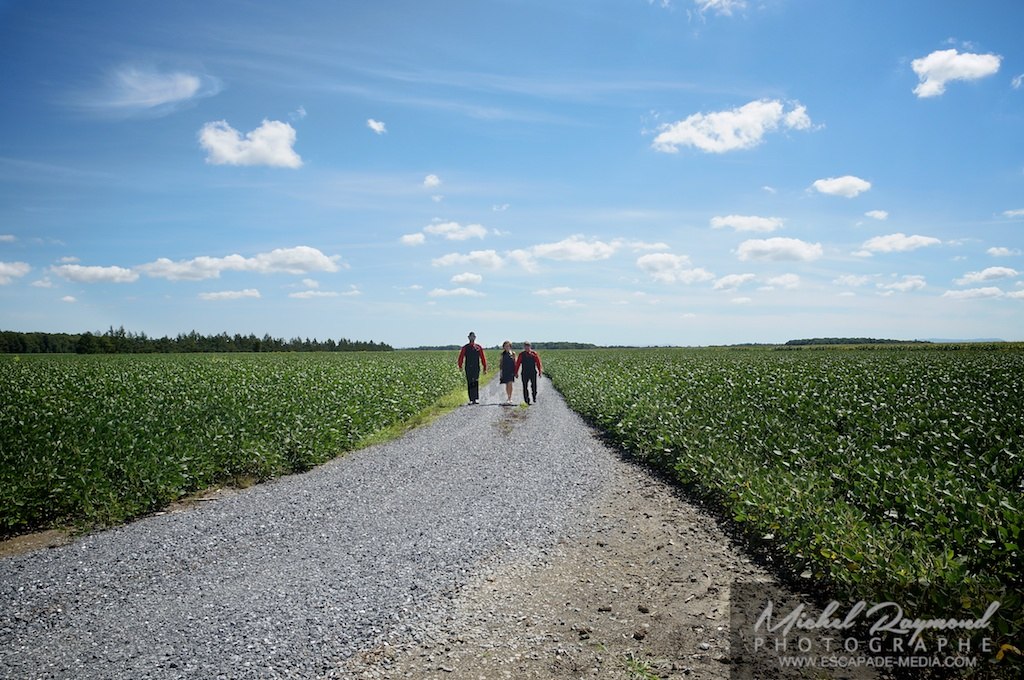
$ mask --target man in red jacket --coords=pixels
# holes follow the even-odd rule
[[[530,396],[532,391],[532,395],[533,403],[537,401],[537,377],[542,374],[542,366],[540,357],[531,347],[531,343],[527,341],[523,343],[523,351],[518,355],[515,365],[515,376],[522,375],[523,394],[524,400],[528,406],[531,402]],[[528,386],[532,386],[533,390],[528,390]]]
[[[483,348],[475,342],[476,336],[474,332],[469,332],[468,337],[469,342],[461,348],[457,362],[460,371],[465,364],[465,371],[467,381],[469,404],[477,404],[479,400],[479,379],[481,367],[486,374],[487,368],[486,358]]]

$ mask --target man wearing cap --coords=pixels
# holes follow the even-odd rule
[[[483,348],[475,342],[476,336],[474,332],[469,332],[468,337],[469,342],[461,348],[457,361],[460,371],[464,367],[467,381],[469,404],[477,404],[479,400],[479,378],[482,365],[483,373],[487,371],[486,357]]]
[[[515,365],[515,376],[522,375],[522,380],[524,401],[529,405],[531,402],[531,390],[528,390],[528,386],[532,386],[532,397],[533,403],[537,401],[537,377],[542,374],[542,365],[539,355],[531,347],[531,343],[527,341],[523,343],[523,351],[518,355]]]

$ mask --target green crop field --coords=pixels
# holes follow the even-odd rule
[[[569,405],[632,454],[667,471],[730,515],[749,537],[781,553],[794,573],[860,597],[895,598],[948,615],[980,615],[993,597],[1003,604],[995,622],[1000,635],[1022,630],[1024,491],[1024,347],[1010,346],[1003,349],[746,350],[608,350],[547,352],[544,366]]]
[[[389,352],[385,353],[59,356],[0,356],[0,535],[73,522],[103,525],[155,510],[182,496],[216,484],[262,479],[308,468],[352,448],[365,437],[416,414],[463,383],[450,352]]]

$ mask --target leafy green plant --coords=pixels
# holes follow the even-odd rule
[[[616,443],[652,465],[672,471],[679,480],[719,505],[757,541],[769,541],[794,569],[849,594],[907,602],[913,609],[945,617],[979,618],[992,598],[1002,603],[994,626],[1008,638],[1024,631],[1021,597],[1024,587],[1021,529],[1024,523],[1024,352],[1020,346],[987,348],[773,351],[658,350],[549,352],[544,367],[571,406]]]
[[[73,356],[0,357],[0,505],[0,534],[73,522],[111,524],[161,507],[175,499],[208,486],[242,480],[261,480],[277,475],[306,470],[352,448],[373,433],[406,420],[463,382],[449,353],[426,352],[381,353]]]

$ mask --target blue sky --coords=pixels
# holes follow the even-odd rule
[[[471,328],[488,346],[509,339],[696,345],[828,336],[1024,338],[1024,2],[812,0],[645,0],[382,2],[0,1],[0,327],[10,330],[79,332],[120,326],[152,335],[197,331],[381,340],[399,346],[461,342]]]

